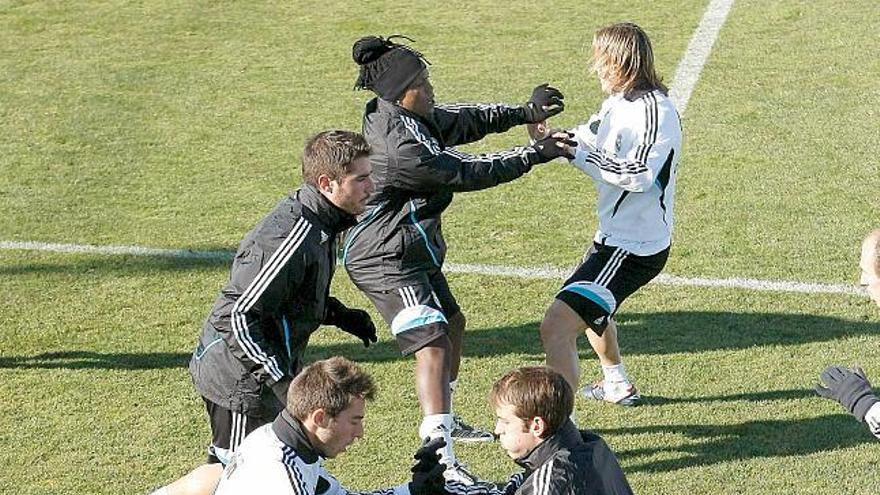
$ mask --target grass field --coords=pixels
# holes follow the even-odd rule
[[[561,126],[584,122],[603,98],[584,61],[593,29],[624,18],[642,24],[653,38],[659,69],[670,80],[706,7],[705,1],[469,2],[169,2],[38,2],[0,1],[0,240],[230,250],[282,195],[299,184],[298,157],[307,136],[328,127],[357,128],[367,94],[350,91],[357,73],[349,55],[352,41],[364,34],[408,33],[429,59],[439,101],[524,101],[538,82],[551,81],[567,94],[567,111],[556,120]],[[880,16],[863,2],[736,1],[683,116],[686,140],[679,178],[676,235],[667,273],[685,277],[739,277],[843,284],[857,281],[858,242],[878,221],[880,176],[878,118],[880,60],[870,47]],[[622,352],[649,404],[631,410],[577,401],[580,423],[601,433],[616,451],[637,493],[676,494],[880,493],[880,443],[835,404],[815,397],[811,385],[826,364],[857,362],[880,378],[880,312],[865,297],[650,285],[627,302],[620,315]],[[185,367],[201,324],[229,271],[226,262],[155,257],[86,255],[3,250],[0,258],[0,494],[144,493],[179,476],[202,460],[209,428]],[[556,162],[495,190],[459,195],[444,218],[452,263],[572,267],[595,230],[594,190],[586,176]],[[489,425],[494,417],[484,401],[493,380],[512,367],[543,362],[536,326],[560,282],[463,274],[449,280],[470,321],[457,410],[474,423]],[[315,334],[310,359],[340,354],[359,360],[379,379],[380,397],[368,410],[367,436],[330,467],[345,484],[361,490],[404,480],[419,418],[409,361],[400,359],[385,327],[371,349],[330,328]],[[515,467],[494,444],[458,448],[474,470],[490,479],[504,479]],[[469,147],[473,151],[497,150],[524,143],[525,131],[514,130]],[[333,287],[343,301],[368,307],[340,270]],[[595,356],[582,344],[583,380],[596,378]]]

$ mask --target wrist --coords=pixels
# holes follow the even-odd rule
[[[870,393],[862,396],[854,403],[852,413],[859,421],[864,422],[866,417],[871,410],[873,410],[873,414],[880,415],[880,407],[878,407],[878,403],[880,403],[880,399],[875,394]]]

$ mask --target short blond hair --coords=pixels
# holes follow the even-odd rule
[[[618,23],[598,29],[594,35],[592,43],[592,68],[599,73],[601,78],[609,82],[613,93],[627,93],[635,89],[662,90],[665,94],[668,90],[655,70],[652,46],[647,34],[637,25],[632,23]]]

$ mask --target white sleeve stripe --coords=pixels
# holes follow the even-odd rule
[[[294,492],[298,495],[307,495],[308,492],[304,484],[298,469],[285,463],[285,466],[291,486]]]
[[[243,313],[249,311],[262,294],[265,289],[281,269],[289,260],[306,237],[312,226],[306,219],[301,217],[291,230],[291,232],[274,252],[267,263],[261,269],[257,276],[243,293],[236,304]]]
[[[497,160],[502,160],[517,157],[525,157],[526,153],[527,153],[526,148],[518,147],[511,150],[500,152],[481,155],[472,155],[461,152],[450,147],[442,152],[463,162],[470,163],[491,163]]]
[[[270,258],[267,264],[263,266],[258,274],[232,308],[231,319],[233,333],[246,355],[253,361],[262,365],[274,380],[280,380],[284,375],[281,371],[276,359],[267,355],[253,340],[249,333],[245,314],[259,298],[284,265],[296,251],[306,237],[312,226],[305,218],[300,218],[289,234]]]
[[[616,162],[598,152],[591,152],[586,156],[585,161],[589,162],[602,170],[621,175],[625,173],[634,174],[642,173],[648,171],[648,167],[642,163],[636,162]]]
[[[537,472],[533,474],[533,491],[534,495],[546,495],[549,491],[549,481],[553,463],[553,459],[551,459],[542,466]]]
[[[428,137],[425,136],[419,129],[418,123],[412,118],[404,115],[400,115],[400,118],[405,127],[416,140],[430,151],[434,155],[440,154],[442,150]]]

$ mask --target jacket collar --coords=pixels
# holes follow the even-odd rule
[[[296,453],[300,457],[308,464],[312,464],[324,457],[322,452],[313,447],[307,435],[301,422],[296,418],[289,414],[287,410],[283,410],[276,418],[272,424],[272,428],[277,437],[286,445],[292,448]]]
[[[437,125],[433,117],[425,118],[402,107],[392,102],[387,101],[380,98],[375,98],[367,103],[365,115],[375,112],[379,112],[389,114],[392,118],[401,115],[409,117],[414,119],[426,126],[434,137],[438,139],[441,134]]]
[[[579,431],[576,427],[570,420],[566,421],[555,434],[545,440],[525,455],[515,460],[516,463],[528,471],[533,471],[542,465],[557,452],[561,449],[565,449],[570,450],[584,442]]]
[[[308,184],[304,184],[300,189],[291,195],[293,198],[298,200],[303,206],[314,212],[322,225],[334,234],[347,229],[355,225],[357,221],[356,217],[342,210],[327,199],[315,186]]]

